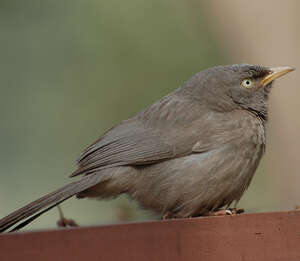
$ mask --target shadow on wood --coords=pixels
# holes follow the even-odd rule
[[[4,234],[0,236],[0,261],[21,261],[37,261],[60,260],[69,261],[84,260],[89,261],[100,260],[110,261],[114,260],[131,261],[140,261],[149,260],[154,261],[201,260],[210,261],[214,260],[233,261],[261,261],[277,260],[284,261],[300,261],[300,211],[293,211],[289,212],[264,213],[256,214],[242,214],[238,216],[210,217],[152,222],[126,224],[118,225],[64,229],[50,231]]]

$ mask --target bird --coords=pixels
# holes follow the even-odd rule
[[[74,196],[78,198],[95,198],[100,199],[115,198],[123,193],[138,201],[143,208],[150,209],[162,215],[168,215],[174,218],[183,218],[200,216],[226,208],[238,202],[248,187],[265,151],[266,141],[266,125],[268,121],[268,106],[269,96],[274,80],[294,70],[291,66],[277,67],[270,67],[246,64],[236,64],[234,65],[217,66],[199,72],[177,89],[135,115],[112,128],[105,133],[82,153],[77,161],[77,168],[70,177],[81,176],[78,180],[68,184],[15,211],[0,220],[0,232],[19,229],[62,202]]]

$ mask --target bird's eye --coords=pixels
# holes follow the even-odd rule
[[[253,83],[251,79],[244,79],[241,83],[242,86],[246,88],[252,88]]]

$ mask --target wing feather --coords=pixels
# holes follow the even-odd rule
[[[193,153],[200,153],[213,149],[234,139],[241,133],[240,130],[239,121],[232,119],[232,114],[228,115],[219,113],[209,109],[198,100],[194,100],[181,95],[176,95],[176,92],[163,98],[143,111],[108,131],[103,136],[84,151],[78,160],[78,169],[70,176],[75,176],[81,174],[88,174],[101,169],[114,166],[127,165],[146,165],[156,163],[167,159],[179,157]]]
[[[140,122],[130,121],[118,126],[110,132],[105,135],[98,143],[93,145],[86,149],[78,160],[79,168],[71,175],[74,176],[93,170],[104,168],[109,166],[124,165],[138,165],[147,164],[173,157],[174,155],[172,146],[166,143],[157,135],[155,133],[148,130]]]

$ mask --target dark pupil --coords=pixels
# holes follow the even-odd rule
[[[250,85],[250,81],[248,79],[246,82],[246,85]]]

